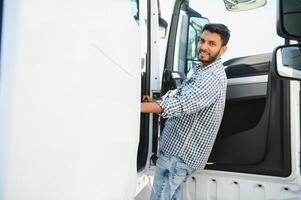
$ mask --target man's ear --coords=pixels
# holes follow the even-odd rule
[[[220,53],[221,51],[221,55],[225,53],[227,49],[227,45],[223,45],[225,46],[222,46]]]
[[[222,46],[219,52],[219,57],[220,57],[226,52],[227,48],[227,46],[225,45],[223,46]]]

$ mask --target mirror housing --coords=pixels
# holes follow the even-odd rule
[[[266,4],[266,0],[224,0],[224,4],[227,10],[230,11],[237,12],[250,10],[258,8],[264,6]]]
[[[275,49],[273,53],[273,60],[275,60],[274,65],[274,71],[276,75],[282,78],[296,80],[301,80],[301,45],[288,45],[286,46],[280,46]]]
[[[278,35],[284,38],[295,40],[301,40],[301,3],[300,1],[292,0],[280,0],[278,1],[277,10],[277,31]]]

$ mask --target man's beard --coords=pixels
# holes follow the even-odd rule
[[[200,61],[202,62],[202,64],[206,66],[214,62],[218,59],[220,51],[220,49],[216,54],[212,55],[207,55],[209,56],[208,60],[202,60],[200,57]],[[201,53],[200,51],[199,53]]]

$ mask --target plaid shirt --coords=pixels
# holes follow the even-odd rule
[[[222,118],[224,109],[226,93],[227,78],[221,60],[219,60],[209,65],[204,68],[198,67],[190,78],[186,79],[177,89],[164,96],[163,100],[157,101],[164,111],[161,116],[167,119],[164,129],[161,135],[159,145],[159,149],[168,155],[181,157],[188,166],[194,169],[203,169],[206,164],[213,146]]]

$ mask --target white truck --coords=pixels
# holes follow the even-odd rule
[[[160,5],[163,1],[149,0],[115,1],[101,0],[78,0],[74,1],[60,0],[2,0],[0,91],[0,200],[110,200],[149,199],[156,159],[157,141],[165,122],[156,115],[140,114],[140,101],[142,95],[158,96],[170,89],[174,89],[197,63],[196,44],[203,25],[208,23],[208,19],[192,8],[187,0],[173,0],[169,2],[169,9]],[[300,49],[300,44],[276,48],[272,53],[233,58],[225,62],[228,79],[227,99],[223,121],[206,169],[195,173],[183,184],[182,200],[281,200],[301,200],[300,147]],[[285,38],[285,44],[300,43],[301,37],[300,28],[301,10],[300,1],[288,0],[278,0],[278,34]],[[226,0],[220,1],[230,13],[265,6],[266,0]],[[162,57],[162,45],[165,52]]]

